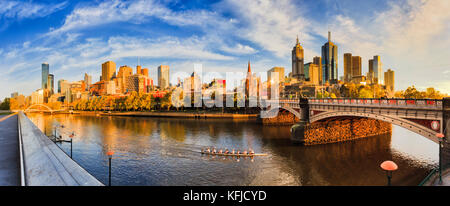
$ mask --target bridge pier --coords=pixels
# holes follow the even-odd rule
[[[306,98],[301,98],[299,101],[300,112],[301,116],[300,121],[292,126],[291,129],[291,140],[296,143],[303,143],[305,138],[305,132],[306,128],[309,123],[309,108],[308,99]]]
[[[443,99],[443,125],[442,130],[445,136],[443,143],[441,152],[442,152],[440,157],[442,162],[442,166],[444,170],[448,168],[450,168],[450,97],[447,97]]]

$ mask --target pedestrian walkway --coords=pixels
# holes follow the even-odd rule
[[[17,115],[10,115],[8,116],[4,115],[0,117],[0,186],[20,186],[20,160],[19,151],[18,128],[18,122]]]
[[[432,185],[435,186],[450,186],[450,169],[448,169],[442,173],[442,183],[439,182],[438,172],[437,174],[436,172],[436,178],[434,180]]]

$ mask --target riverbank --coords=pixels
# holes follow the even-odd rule
[[[205,112],[201,113],[185,112],[113,112],[109,113],[98,113],[98,115],[103,116],[129,116],[160,117],[182,118],[186,118],[205,119],[213,118],[238,119],[256,119],[258,118],[258,114],[245,114],[223,113],[213,113]],[[85,113],[81,113],[79,114],[83,114]]]

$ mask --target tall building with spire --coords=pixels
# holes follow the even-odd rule
[[[331,84],[336,84],[338,81],[338,47],[332,42],[331,41],[331,32],[328,32],[328,40],[322,47],[322,65],[323,83],[328,82]]]
[[[248,98],[250,94],[250,88],[251,84],[250,86],[252,79],[252,75],[251,70],[250,61],[248,61],[248,68],[246,77],[245,86],[245,92],[246,98]]]
[[[300,80],[304,80],[305,76],[304,75],[304,51],[302,47],[299,42],[298,36],[297,35],[296,44],[292,50],[292,77],[297,79]]]

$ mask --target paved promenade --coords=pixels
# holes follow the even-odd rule
[[[442,183],[443,184],[439,183],[439,179],[438,174],[436,174],[436,178],[434,180],[432,184],[434,186],[450,186],[450,169],[447,169],[447,170],[443,172],[442,177]]]
[[[20,167],[19,154],[18,131],[18,124],[17,115],[7,116],[9,115],[0,115],[0,186],[20,186]]]

